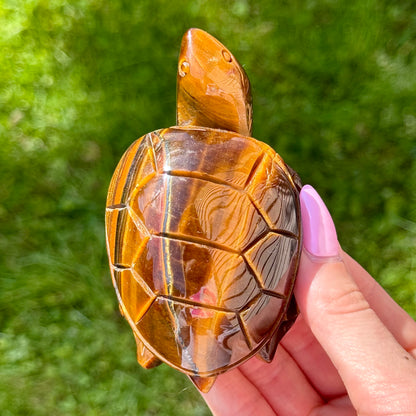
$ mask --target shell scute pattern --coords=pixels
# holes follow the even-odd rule
[[[106,211],[107,242],[114,283],[122,310],[139,338],[154,355],[186,373],[209,376],[232,367],[257,352],[268,339],[283,318],[292,289],[300,247],[299,208],[291,179],[275,159],[277,155],[266,145],[238,134],[221,130],[177,127],[150,133],[132,144],[121,160],[111,182]]]

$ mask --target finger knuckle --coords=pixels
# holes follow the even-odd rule
[[[369,304],[360,290],[356,287],[351,287],[346,290],[338,292],[332,293],[330,297],[328,298],[326,308],[327,313],[334,315],[338,315],[353,314],[366,311],[371,309]]]

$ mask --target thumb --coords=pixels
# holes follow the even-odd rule
[[[306,185],[301,192],[302,223],[304,234],[304,245],[295,290],[295,294],[300,310],[315,336],[337,369],[343,381],[354,407],[361,414],[379,414],[380,409],[388,407],[392,413],[397,414],[392,410],[406,410],[394,408],[406,402],[406,375],[415,374],[414,361],[395,339],[370,306],[341,259],[341,250],[337,240],[336,230],[330,215],[324,203],[312,187]]]

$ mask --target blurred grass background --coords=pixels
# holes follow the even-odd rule
[[[136,365],[134,339],[127,325],[119,315],[107,265],[104,241],[103,218],[106,192],[114,167],[129,143],[146,132],[175,124],[175,97],[176,65],[181,36],[190,27],[199,27],[209,31],[229,47],[244,66],[252,82],[254,101],[254,137],[269,142],[304,179],[318,189],[334,216],[342,246],[361,262],[411,315],[416,318],[416,162],[416,15],[413,1],[362,0],[252,1],[195,0],[190,2],[113,0],[3,0],[0,4],[0,411],[1,415],[208,415],[208,410],[186,378],[165,366],[146,372]]]

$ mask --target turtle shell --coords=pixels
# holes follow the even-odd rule
[[[272,338],[286,319],[300,255],[301,237],[299,189],[291,171],[276,152],[263,142],[228,131],[194,127],[173,127],[147,134],[132,144],[120,161],[111,182],[106,207],[106,236],[113,281],[122,311],[143,347],[154,356],[186,374],[203,377],[214,376],[239,364],[261,350]]]

